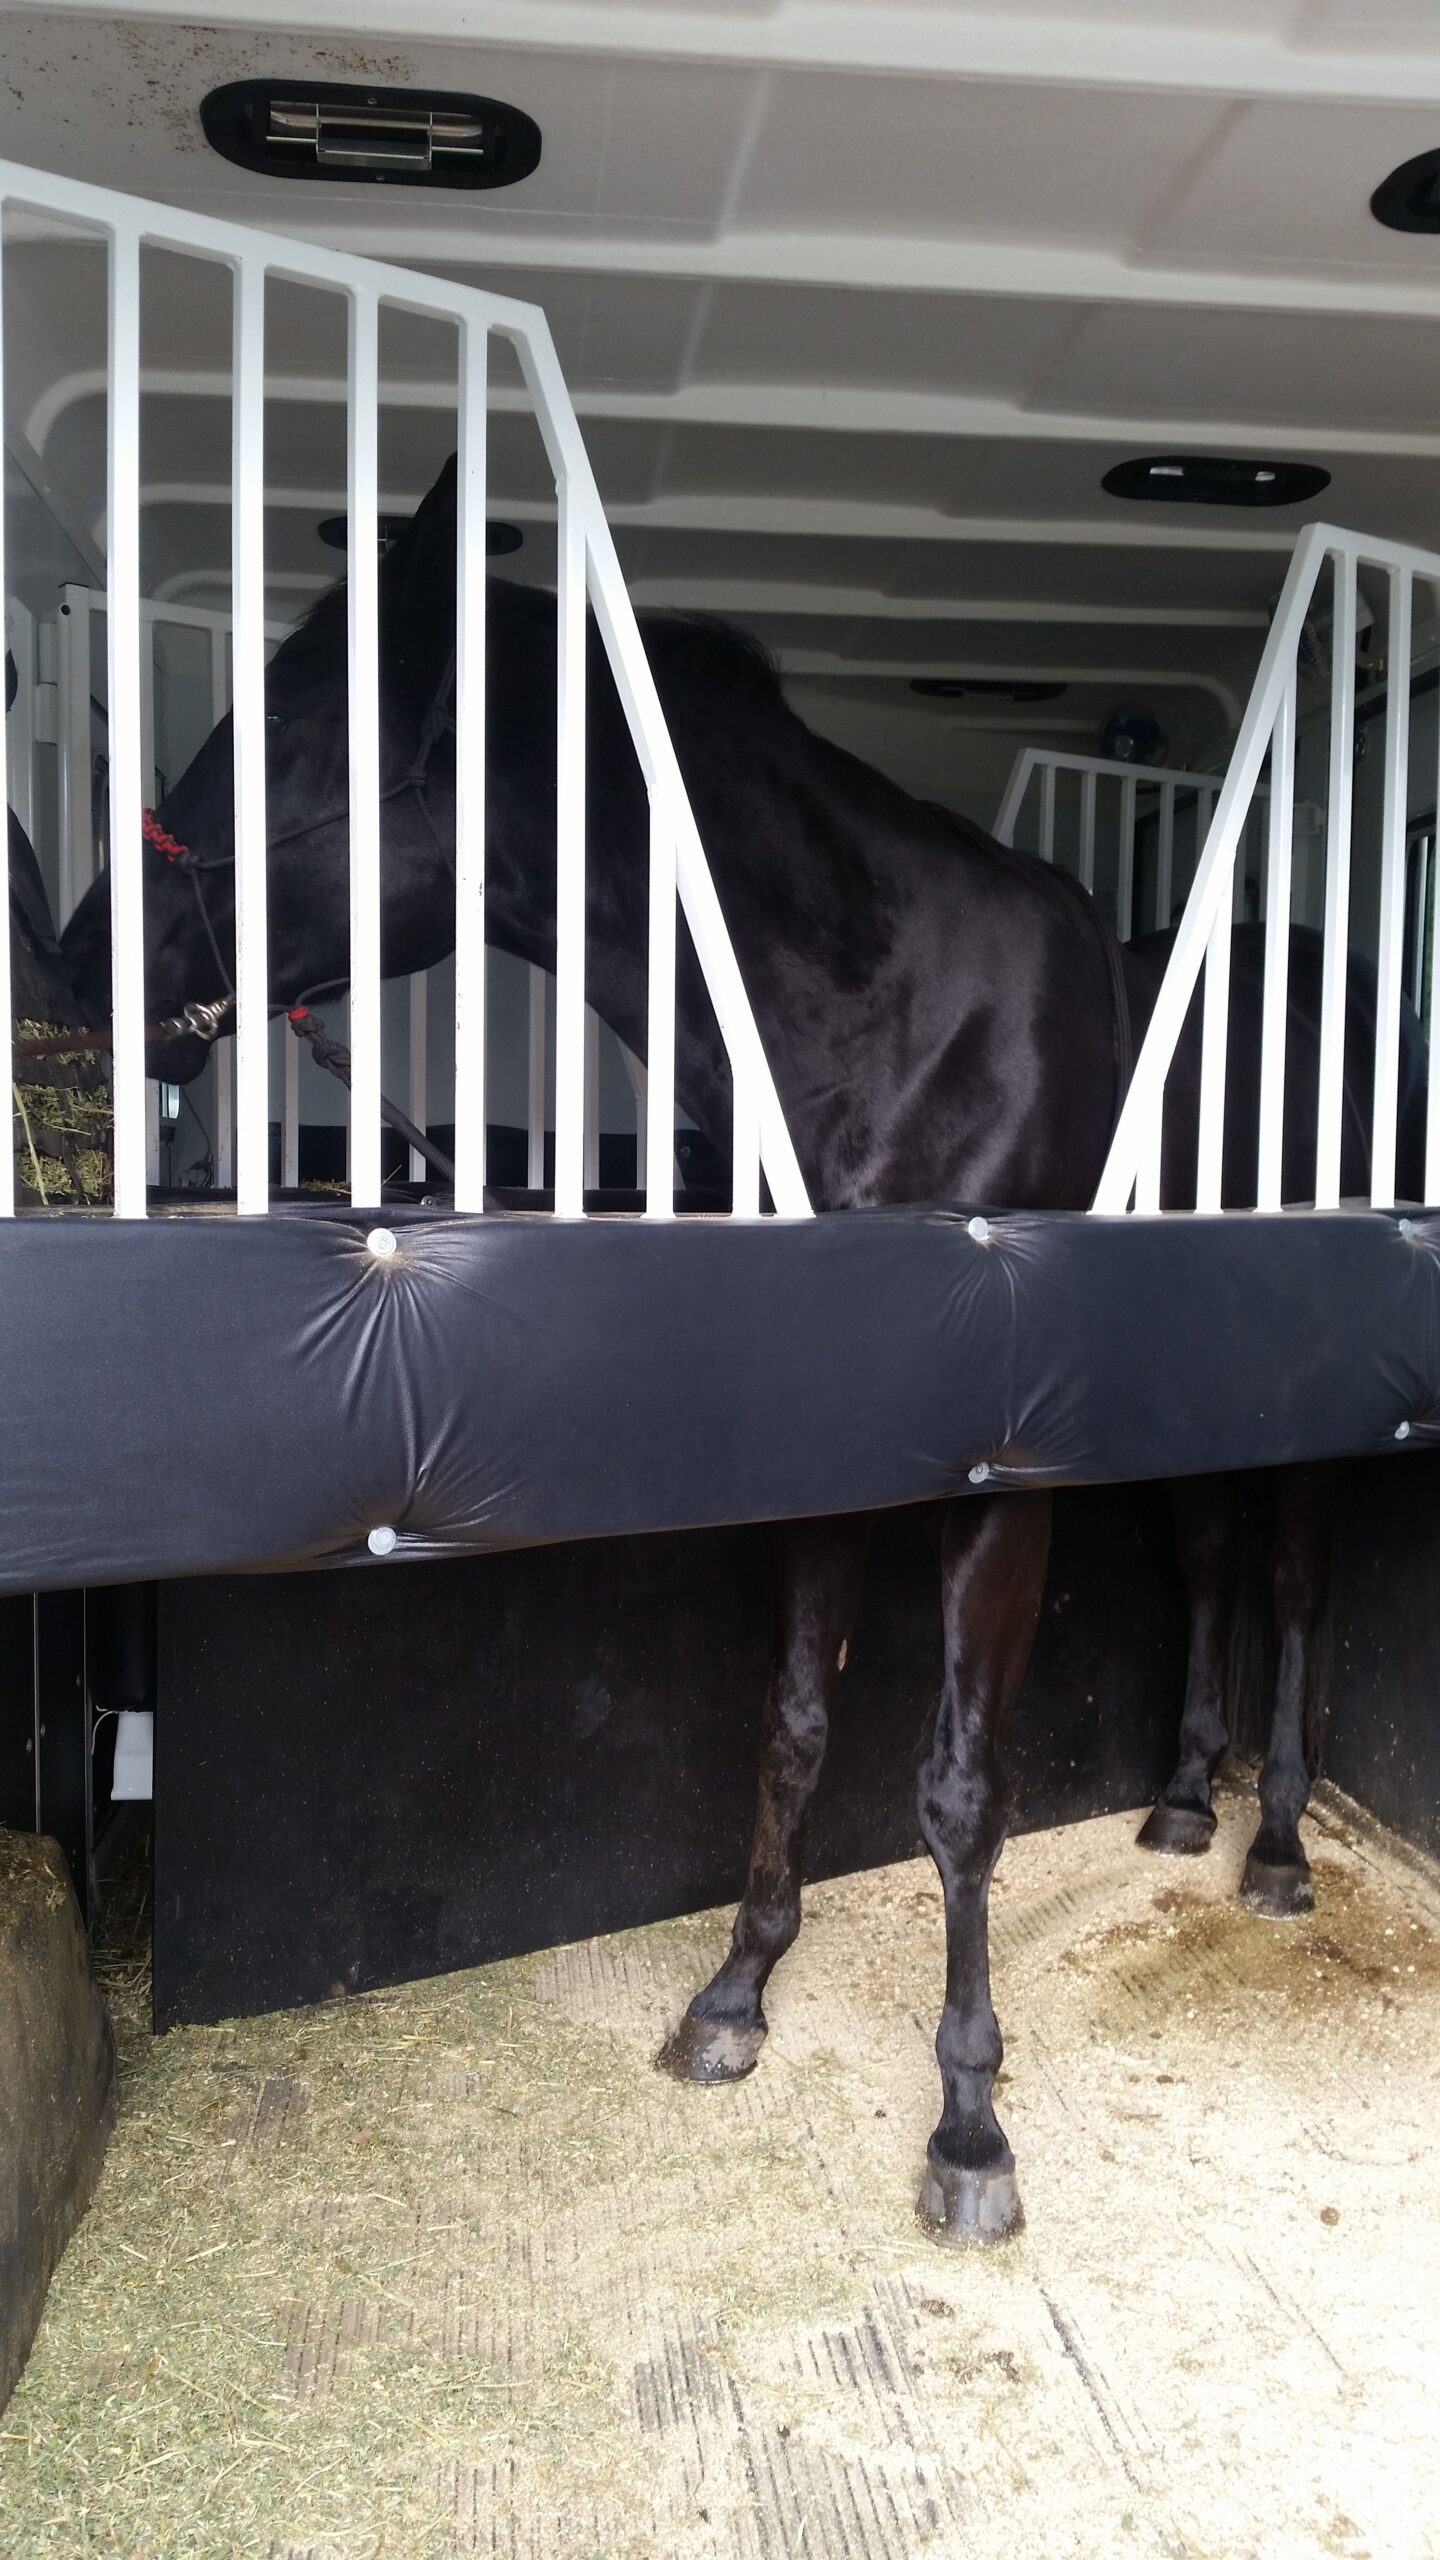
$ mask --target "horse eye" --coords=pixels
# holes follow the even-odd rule
[[[284,713],[272,708],[267,708],[265,718],[267,730],[279,732],[285,730],[288,725],[287,718]]]

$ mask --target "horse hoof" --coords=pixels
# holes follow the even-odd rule
[[[1303,1862],[1272,1862],[1257,1858],[1252,1851],[1247,1860],[1240,1888],[1240,1898],[1247,1907],[1266,1917],[1284,1919],[1302,1915],[1313,1910],[1315,1902],[1313,1879],[1309,1865]]]
[[[707,2085],[738,2081],[754,2071],[766,2034],[766,2024],[706,2019],[687,2012],[656,2058],[657,2067],[679,2080]]]
[[[1188,1807],[1170,1805],[1161,1799],[1154,1806],[1137,1837],[1137,1845],[1163,1854],[1174,1855],[1198,1855],[1209,1849],[1216,1824],[1214,1812]]]
[[[959,2245],[988,2245],[1004,2240],[1022,2227],[1023,2213],[1013,2159],[989,2168],[958,2168],[936,2157],[928,2152],[918,2207],[919,2218],[937,2241]]]

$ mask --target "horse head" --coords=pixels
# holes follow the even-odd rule
[[[380,567],[381,964],[387,976],[430,966],[453,946],[454,743],[453,732],[456,500],[453,457]],[[347,607],[344,583],[330,590],[276,652],[266,671],[266,800],[270,994],[277,1004],[347,984],[349,972],[349,821]],[[233,726],[227,714],[146,824],[143,848],[147,1022],[181,1018],[187,1006],[221,1006],[233,983],[235,943]],[[66,963],[77,989],[102,1019],[111,1009],[110,889],[102,874],[79,904],[62,937]],[[201,1069],[209,1046],[204,1036],[148,1038],[148,1072],[186,1082]]]

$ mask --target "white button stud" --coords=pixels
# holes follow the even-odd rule
[[[967,1224],[967,1233],[976,1244],[987,1242],[990,1231],[988,1221],[982,1216],[971,1217]]]
[[[395,1255],[399,1247],[394,1232],[383,1226],[369,1232],[366,1241],[369,1252],[380,1259]]]
[[[981,1461],[971,1466],[969,1470],[969,1481],[973,1484],[979,1485],[988,1480],[990,1473],[989,1463]]]
[[[1408,1421],[1402,1421],[1396,1428],[1394,1436],[1399,1442],[1408,1439],[1411,1427]]]
[[[397,1532],[393,1526],[383,1525],[372,1528],[367,1541],[370,1552],[379,1557],[391,1555],[397,1544]]]

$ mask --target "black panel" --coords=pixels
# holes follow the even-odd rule
[[[388,1209],[399,1250],[372,1254],[364,1213],[126,1221],[107,1217],[0,1221],[0,1590],[369,1559],[371,1531],[395,1564],[556,1540],[880,1508],[971,1489],[1148,1478],[1435,1445],[1440,1439],[1440,1218],[1373,1213],[1133,1220],[924,1210],[857,1212],[802,1221],[456,1218]]]
[[[733,1899],[750,1838],[769,1627],[768,1541],[753,1530],[585,1544],[416,1569],[402,1576],[274,1577],[172,1584],[162,1591],[156,1789],[156,2007],[163,2026],[279,2006],[458,1966]],[[1129,1490],[1061,1499],[1046,1609],[1009,1752],[1021,1828],[1150,1798],[1172,1743],[1183,1681],[1184,1625],[1163,1504]],[[842,1872],[916,1850],[913,1794],[920,1735],[940,1680],[939,1555],[934,1513],[894,1516],[878,1534],[812,1832],[811,1873]]]
[[[22,1593],[0,1597],[0,1826],[31,1833],[36,1827],[35,1702],[34,1677],[34,1596]]]
[[[1324,1763],[1326,1774],[1414,1844],[1440,1856],[1440,1457],[1430,1455],[1400,1470],[1370,1463],[1347,1471],[1345,1500],[1338,1532],[1334,1594],[1334,1645]]]

